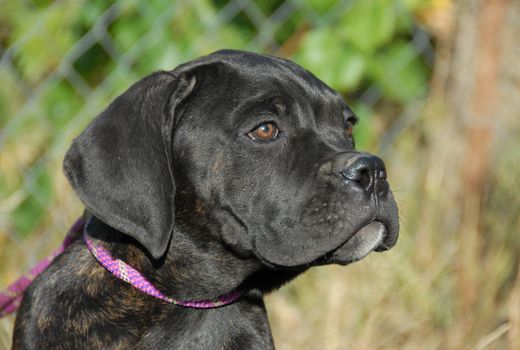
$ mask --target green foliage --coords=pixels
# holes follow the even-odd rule
[[[53,130],[60,130],[66,126],[77,112],[80,110],[84,102],[82,98],[77,93],[72,85],[67,80],[60,80],[47,89],[46,92],[42,97],[41,105],[44,109],[42,115],[42,119],[44,119],[50,123]]]
[[[138,79],[158,69],[170,69],[185,61],[221,48],[237,48],[282,55],[292,58],[343,94],[360,120],[354,131],[359,149],[374,148],[388,120],[401,112],[407,104],[425,96],[431,71],[412,44],[416,12],[433,0],[233,0],[116,0],[34,1],[0,0],[0,56],[0,102],[0,285],[7,284],[36,260],[58,245],[68,224],[80,213],[81,205],[61,174],[61,161],[69,143],[110,101]],[[520,202],[516,189],[520,175],[518,131],[503,120],[496,146],[487,189],[474,223],[482,226],[481,244],[466,244],[458,227],[460,208],[456,166],[464,133],[453,133],[461,124],[430,99],[431,110],[415,119],[401,118],[404,130],[392,145],[392,153],[385,157],[394,194],[399,204],[402,228],[399,243],[389,254],[373,254],[368,259],[347,269],[333,267],[313,269],[268,299],[275,339],[286,340],[289,348],[339,349],[343,347],[373,349],[440,349],[454,347],[458,339],[468,347],[478,347],[500,328],[514,326],[511,315],[517,310],[506,301],[518,293]],[[456,283],[465,273],[460,264],[468,258],[476,260],[468,274],[478,296],[478,305],[459,314],[458,304],[467,297]],[[0,348],[10,348],[3,328],[12,330],[12,324],[0,324]],[[505,348],[509,331],[494,339],[490,347]],[[376,102],[363,98],[367,90],[378,98]],[[516,294],[508,293],[516,282]],[[436,1],[437,5],[456,1]],[[283,12],[292,6],[296,12]],[[471,329],[472,337],[462,333]]]
[[[426,80],[430,73],[417,57],[415,50],[405,42],[401,41],[396,41],[393,45],[382,51],[374,55],[370,63],[370,76],[377,85],[383,91],[384,95],[398,102],[405,103],[411,102],[419,96],[424,96],[426,89]]]
[[[384,92],[384,96],[399,104],[406,103],[425,95],[429,72],[415,50],[403,38],[410,39],[413,7],[404,2],[389,0],[354,1],[352,6],[342,17],[338,26],[325,26],[308,32],[299,50],[295,56],[296,61],[306,67],[333,87],[345,93],[371,85],[374,85]]]
[[[80,131],[67,129],[76,118],[91,118],[105,105],[137,79],[157,69],[171,69],[183,61],[223,48],[246,48],[250,50],[272,52],[277,47],[330,85],[347,95],[373,86],[381,91],[385,100],[399,106],[424,94],[429,71],[407,41],[411,36],[413,12],[424,0],[360,0],[343,3],[335,0],[295,0],[290,4],[285,0],[259,1],[225,19],[220,18],[222,10],[231,4],[224,0],[173,1],[169,0],[137,1],[91,1],[39,2],[35,4],[11,1],[0,4],[0,45],[11,48],[12,67],[0,66],[0,126],[8,125],[2,152],[22,152],[22,157],[6,157],[0,164],[2,175],[1,193],[9,198],[22,190],[23,198],[10,210],[9,219],[14,231],[22,235],[29,234],[43,217],[45,208],[53,199],[53,177],[48,175],[53,169],[37,166],[37,160],[67,133]],[[358,144],[362,147],[370,145],[374,132],[366,121],[373,114],[372,107],[358,103],[353,109],[363,117],[356,130]],[[278,21],[280,6],[292,6],[298,9]],[[36,98],[29,102],[25,94],[37,88]],[[28,174],[35,174],[35,181],[30,187],[25,180]],[[38,187],[43,193],[36,197],[28,188]],[[77,127],[84,126],[88,119],[77,122]]]
[[[295,56],[295,60],[333,87],[344,91],[352,90],[358,87],[366,73],[365,70],[367,61],[363,53],[354,46],[345,41],[338,38],[335,29],[325,27],[309,32],[305,37],[300,50]]]
[[[374,113],[371,107],[365,104],[354,101],[348,101],[349,105],[355,112],[359,119],[357,124],[355,128],[355,137],[356,147],[360,149],[366,149],[371,146],[371,142],[372,144],[376,138],[375,132],[370,126],[370,121],[371,117]]]
[[[60,62],[61,58],[67,51],[76,39],[73,28],[81,9],[81,1],[73,2],[60,2],[48,8],[36,8],[24,5],[21,1],[19,6],[12,6],[9,21],[11,33],[8,39],[8,45],[12,45],[20,40],[24,40],[24,45],[21,45],[16,56],[19,67],[24,79],[33,83],[37,83],[46,73],[49,69],[57,67]],[[26,29],[33,27],[38,35],[27,35]]]
[[[309,7],[319,15],[321,16],[325,15],[331,11],[336,4],[337,6],[337,1],[335,0],[308,0],[309,6]]]
[[[341,25],[338,27],[340,36],[362,51],[370,54],[391,40],[394,35],[397,17],[397,7],[399,3],[393,0],[370,0],[355,2],[350,10],[344,16]]]
[[[28,193],[26,197],[16,208],[12,213],[11,220],[13,226],[17,233],[22,236],[25,236],[30,233],[42,218],[47,208],[47,205],[53,197],[53,186],[51,178],[45,170],[39,168],[30,176],[35,179],[29,179],[31,182],[30,187],[34,193]]]

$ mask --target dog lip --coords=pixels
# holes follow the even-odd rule
[[[282,265],[269,260],[260,255],[256,255],[263,263],[272,268],[290,270],[306,269],[312,266],[316,266],[325,265],[333,263],[342,265],[346,265],[358,261],[362,259],[374,251],[381,251],[390,249],[384,245],[384,241],[388,234],[387,226],[378,220],[373,220],[363,225],[345,241],[336,248],[321,256],[311,262],[290,266]]]
[[[346,265],[358,261],[362,259],[374,251],[387,250],[381,247],[384,246],[384,240],[388,233],[387,227],[380,221],[372,220],[358,230],[337,248],[327,254],[323,262],[327,264],[332,263],[337,263],[341,265]]]
[[[382,244],[385,237],[388,231],[386,227],[382,222],[374,220],[364,226],[351,236],[340,248],[352,241],[361,239],[367,242],[367,246],[372,246],[371,251],[377,249]]]
[[[293,270],[306,269],[313,266],[318,266],[332,264],[346,265],[360,260],[364,258],[372,252],[382,252],[391,249],[395,243],[396,239],[392,238],[398,235],[393,233],[391,224],[383,218],[375,218],[369,219],[345,235],[347,238],[335,247],[318,255],[315,259],[295,264],[284,264],[268,258],[255,249],[255,256],[261,263],[270,268],[274,269]]]

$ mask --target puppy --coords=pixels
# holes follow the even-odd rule
[[[186,63],[171,71],[154,73],[138,82],[117,98],[75,139],[65,158],[64,171],[73,188],[88,210],[82,239],[77,239],[27,290],[16,320],[13,349],[274,349],[273,342],[262,298],[263,294],[277,288],[312,266],[334,263],[344,265],[360,260],[373,251],[387,250],[396,243],[399,228],[397,207],[390,190],[383,161],[376,156],[355,150],[352,131],[357,119],[339,94],[298,65],[283,59],[246,52],[225,50]],[[103,250],[110,259],[122,261],[140,274],[163,298],[147,294],[104,265],[95,247]]]

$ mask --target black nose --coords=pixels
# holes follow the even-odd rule
[[[371,155],[364,155],[366,154],[357,156],[354,158],[349,159],[343,170],[340,171],[341,175],[347,180],[353,181],[357,183],[369,194],[373,194],[374,192],[379,196],[385,196],[388,192],[389,187],[386,178],[386,172],[384,162],[379,157]]]

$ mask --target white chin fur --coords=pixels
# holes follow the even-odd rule
[[[353,261],[360,260],[366,256],[382,243],[386,230],[383,224],[379,222],[375,221],[370,223],[362,228],[353,236],[346,242],[343,248],[351,252],[350,254]]]

